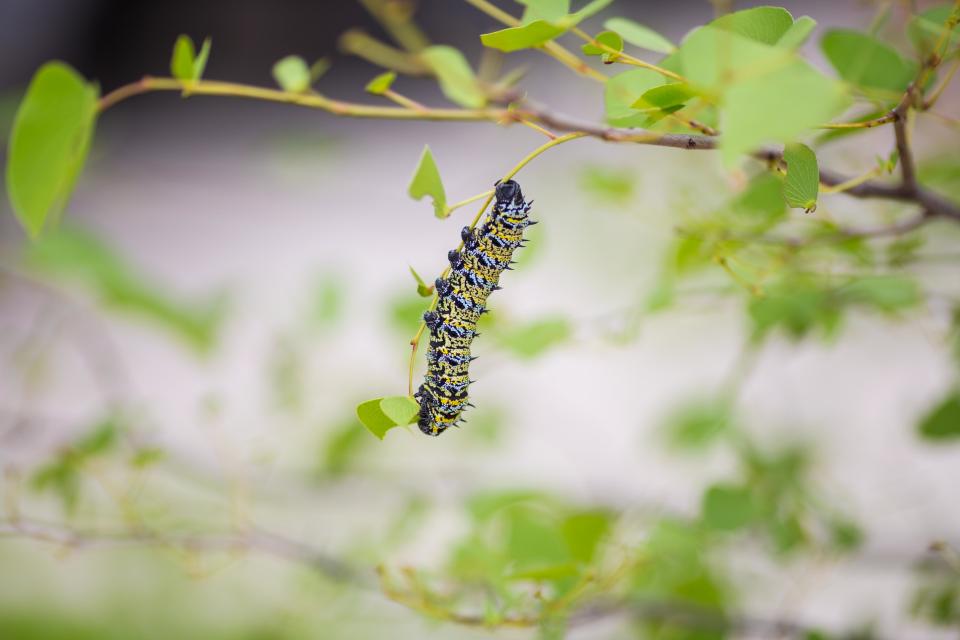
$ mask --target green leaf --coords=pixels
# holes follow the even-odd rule
[[[396,72],[388,71],[377,76],[366,85],[365,90],[369,93],[376,95],[381,95],[390,89],[397,76]]]
[[[35,239],[47,224],[56,224],[67,202],[87,157],[97,114],[98,89],[89,84],[70,67],[60,62],[51,62],[42,66],[34,76],[16,113],[8,147],[6,178],[7,189],[14,214],[30,236]]]
[[[932,441],[952,441],[960,438],[960,392],[954,390],[926,415],[920,422],[918,426],[919,435],[925,439]]]
[[[664,109],[682,105],[691,98],[699,95],[695,89],[684,83],[672,83],[653,88],[647,91],[634,103],[631,106],[638,109],[647,109],[651,108]]]
[[[602,56],[604,64],[613,62],[619,57],[617,53],[623,50],[623,41],[619,35],[612,31],[606,31],[597,35],[594,39],[597,43],[615,51],[616,53],[611,52],[601,48],[591,43],[584,44],[581,49],[585,55],[592,56]]]
[[[842,78],[851,84],[870,89],[876,89],[899,93],[903,92],[916,75],[916,64],[906,60],[894,49],[869,35],[852,30],[842,29],[832,29],[827,32],[821,41],[821,48],[831,64]]]
[[[669,443],[677,449],[694,451],[705,449],[729,432],[734,422],[732,407],[727,399],[703,399],[685,405],[673,413],[664,425]]]
[[[309,67],[303,58],[295,55],[291,55],[283,58],[274,64],[272,71],[273,76],[277,83],[284,91],[296,93],[302,93],[308,90],[311,84],[311,72]]]
[[[561,317],[548,317],[498,333],[498,344],[519,358],[526,359],[532,359],[540,356],[550,349],[569,340],[572,334],[572,328],[567,320]]]
[[[588,563],[593,560],[598,546],[604,536],[609,532],[611,524],[609,514],[601,511],[588,511],[574,514],[565,518],[561,524],[561,532],[572,557],[579,562]]]
[[[607,122],[616,126],[639,126],[647,119],[647,114],[636,110],[632,105],[648,90],[664,84],[662,76],[655,72],[647,69],[633,69],[619,74],[610,78],[606,83],[604,97]]]
[[[411,266],[409,269],[417,284],[417,293],[422,297],[431,297],[433,294],[433,287],[426,284],[419,274]]]
[[[736,222],[754,231],[762,231],[770,228],[784,218],[787,208],[783,194],[783,181],[780,176],[772,172],[765,171],[754,177],[743,192],[737,195],[729,206],[736,217]]]
[[[565,17],[558,20],[558,24],[562,26],[574,26],[578,24],[582,21],[591,17],[611,4],[614,0],[592,0],[579,10]]]
[[[326,57],[323,57],[316,60],[310,67],[310,84],[313,85],[324,75],[328,72],[332,65],[330,59]]]
[[[783,183],[783,194],[788,205],[794,208],[802,208],[807,214],[816,210],[819,187],[819,170],[816,155],[808,146],[798,143],[790,143],[785,146],[784,153],[784,159],[787,165],[787,173]]]
[[[375,436],[379,439],[383,440],[387,432],[398,424],[385,414],[381,407],[381,402],[382,398],[376,398],[362,403],[356,407],[356,412],[357,416],[361,423]]]
[[[774,45],[791,27],[794,23],[791,14],[785,9],[778,7],[763,6],[739,11],[723,16],[713,21],[710,25],[768,45]]]
[[[487,47],[506,52],[511,52],[540,46],[565,33],[566,29],[557,26],[544,20],[538,20],[522,26],[514,27],[480,35],[481,42]]]
[[[726,484],[717,484],[710,487],[704,495],[702,501],[701,512],[704,523],[709,527],[713,529],[730,531],[745,527],[753,521],[755,516],[755,508],[752,496],[748,489],[742,486]]]
[[[479,86],[471,68],[461,52],[452,47],[444,45],[436,45],[425,48],[419,55],[423,60],[433,71],[437,77],[441,89],[445,96],[453,102],[463,107],[470,108],[480,108],[486,104],[486,96]]]
[[[960,38],[957,27],[960,22],[960,11],[954,13],[953,7],[949,2],[927,10],[914,16],[909,23],[907,29],[908,36],[915,48],[922,54],[928,54],[932,51],[943,35],[945,30],[949,29],[952,33],[947,42],[945,50],[949,51],[955,46]],[[948,19],[953,23],[951,28],[947,23]]]
[[[418,403],[414,398],[407,396],[392,396],[381,399],[380,404],[380,408],[384,415],[394,422],[396,425],[401,426],[415,422],[420,408]]]
[[[903,276],[893,275],[884,275],[859,278],[842,287],[839,292],[846,303],[865,305],[882,312],[891,313],[916,306],[923,300],[917,283],[913,280]]]
[[[817,24],[815,20],[808,16],[802,16],[796,20],[784,34],[777,40],[776,45],[779,47],[789,49],[796,49],[805,43]]]
[[[539,20],[544,20],[550,22],[555,22],[566,16],[570,11],[570,0],[517,0],[520,4],[525,5],[526,8],[522,17],[522,23],[527,24]]]
[[[356,419],[352,418],[335,428],[325,442],[321,456],[319,472],[337,476],[347,471],[357,456],[363,449],[364,445],[370,442],[356,423]]]
[[[431,197],[436,217],[443,218],[447,216],[445,190],[436,164],[429,146],[425,146],[408,188],[408,193],[414,200],[419,200],[426,196]]]
[[[194,80],[195,56],[195,46],[190,36],[183,34],[178,37],[175,43],[171,60],[171,73],[173,77],[182,80],[189,81]]]
[[[106,306],[146,319],[184,340],[201,353],[209,351],[214,345],[224,317],[223,299],[216,297],[200,304],[184,302],[164,294],[161,286],[138,274],[132,266],[103,242],[88,233],[75,229],[62,229],[55,233],[49,234],[29,248],[26,257],[27,265],[50,276],[79,283],[98,296]]]
[[[620,204],[627,202],[633,195],[637,179],[631,171],[610,166],[588,166],[583,169],[580,175],[580,186],[592,196],[607,201]]]
[[[210,55],[212,41],[210,37],[206,37],[199,52],[196,56],[193,63],[193,80],[198,80],[202,78]]]
[[[619,34],[625,42],[638,47],[652,51],[669,54],[676,50],[676,46],[670,41],[658,33],[649,28],[630,19],[617,17],[609,19],[604,23],[604,27]]]

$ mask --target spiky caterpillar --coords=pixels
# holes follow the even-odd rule
[[[525,201],[519,186],[515,181],[509,180],[496,185],[494,205],[481,226],[475,230],[465,227],[461,233],[464,248],[448,252],[451,271],[447,279],[438,278],[434,284],[439,299],[435,309],[424,314],[424,321],[430,333],[425,380],[414,396],[420,403],[418,426],[426,435],[437,436],[451,426],[456,426],[464,409],[468,406],[469,364],[474,358],[470,351],[479,318],[486,310],[486,301],[491,292],[500,289],[498,282],[502,272],[509,269],[514,250],[522,245],[524,228],[536,223],[528,218],[531,203]]]

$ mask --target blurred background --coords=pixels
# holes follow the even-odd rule
[[[491,302],[490,328],[474,345],[473,413],[464,428],[435,439],[397,428],[379,442],[358,424],[353,409],[366,398],[406,393],[408,343],[429,300],[417,297],[409,266],[431,281],[475,209],[470,206],[441,221],[405,192],[424,143],[434,151],[451,202],[478,194],[543,140],[530,129],[482,124],[352,120],[292,106],[167,93],[136,96],[100,118],[91,157],[68,209],[64,245],[29,246],[4,197],[0,203],[0,466],[5,524],[27,516],[38,528],[0,538],[0,638],[228,638],[531,637],[537,630],[461,626],[424,616],[384,596],[373,567],[401,573],[406,566],[441,580],[476,536],[476,496],[525,495],[616,515],[617,545],[640,544],[658,525],[697,517],[709,486],[774,467],[801,496],[804,548],[754,532],[710,551],[725,569],[710,568],[725,609],[764,624],[743,627],[736,637],[789,637],[778,619],[832,631],[866,629],[887,638],[956,638],[956,627],[933,625],[916,612],[933,541],[960,541],[960,450],[918,439],[913,426],[952,385],[954,367],[943,344],[958,274],[955,260],[924,263],[930,289],[948,293],[894,319],[853,313],[830,340],[772,339],[753,350],[742,291],[718,267],[695,282],[669,310],[648,311],[680,219],[723,206],[744,185],[744,171],[724,169],[714,154],[576,141],[545,154],[517,177],[543,223]],[[358,28],[382,40],[389,37],[360,4],[349,2],[0,0],[0,136],[5,141],[19,98],[38,65],[63,59],[107,91],[147,74],[166,75],[172,43],[181,32],[213,41],[205,77],[270,86],[272,63],[289,53],[333,63],[317,86],[326,96],[376,103],[362,88],[379,70],[337,47],[341,33]],[[595,86],[534,51],[508,55],[505,68],[525,66],[524,91],[561,112],[601,122],[604,100]],[[500,27],[467,3],[422,0],[416,20],[433,41],[457,45],[476,66],[482,51],[477,35]],[[602,14],[634,18],[678,42],[690,28],[713,19],[715,6],[700,0],[667,3],[620,0]],[[821,28],[869,26],[883,3],[826,0],[781,3],[795,15],[812,14]],[[885,129],[826,149],[824,162],[853,176],[890,147]],[[613,615],[575,625],[570,638],[715,637],[639,631],[628,617]],[[726,428],[730,422],[755,454],[751,468],[736,444],[690,454],[683,433]],[[956,131],[925,121],[916,131],[918,156],[956,155]],[[894,207],[827,195],[815,216],[857,220]],[[429,105],[444,99],[430,78],[402,78],[397,90]],[[939,110],[956,114],[957,92],[950,89]],[[806,46],[814,63],[824,63],[815,36]],[[893,2],[891,24],[902,22],[906,3]],[[105,538],[84,537],[84,531],[134,531]],[[813,544],[823,532],[836,546]]]

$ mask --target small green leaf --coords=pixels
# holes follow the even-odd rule
[[[473,71],[461,52],[455,48],[444,45],[436,45],[428,47],[420,52],[420,56],[436,75],[441,89],[445,96],[453,102],[463,107],[470,108],[480,108],[486,104],[486,96],[478,84]]]
[[[175,43],[171,60],[171,72],[172,76],[178,79],[186,81],[194,80],[195,58],[195,47],[191,38],[187,35],[183,34],[178,37]]]
[[[623,40],[616,32],[610,31],[606,31],[597,35],[594,39],[597,43],[617,52],[623,51]],[[582,46],[583,53],[590,56],[604,56],[604,63],[614,62],[618,54],[610,52],[591,43],[587,43]]]
[[[843,287],[839,291],[844,302],[870,307],[880,312],[893,313],[916,306],[922,299],[921,293],[916,282],[904,276],[894,275],[879,275],[875,276],[857,278]]]
[[[821,48],[831,64],[842,78],[850,83],[864,88],[884,90],[899,93],[905,90],[916,74],[916,64],[903,58],[896,50],[869,35],[848,29],[832,29],[827,32],[821,41]]]
[[[611,4],[614,0],[592,0],[579,10],[565,17],[561,18],[557,21],[559,25],[572,27],[589,18],[601,11]]]
[[[604,97],[607,122],[613,125],[630,127],[640,126],[647,117],[647,113],[639,112],[632,106],[646,91],[663,84],[663,78],[656,72],[646,69],[632,69],[612,77],[606,82]]]
[[[710,528],[729,531],[745,527],[753,521],[755,516],[755,510],[753,498],[748,489],[742,486],[726,484],[717,484],[710,487],[703,496],[701,512],[704,523]]]
[[[552,40],[565,32],[564,28],[559,27],[544,20],[537,20],[522,26],[509,28],[480,35],[481,42],[487,47],[506,52],[511,52],[540,46]]]
[[[398,424],[385,414],[380,405],[382,398],[372,399],[357,406],[356,413],[359,420],[371,433],[379,439],[383,440],[387,432]]]
[[[273,76],[279,86],[285,91],[295,93],[302,93],[308,90],[311,84],[311,71],[304,59],[295,55],[291,55],[283,58],[274,64],[272,71]]]
[[[193,80],[198,80],[202,78],[210,55],[212,41],[210,37],[206,37],[199,52],[196,56],[193,63]]]
[[[444,187],[436,164],[429,146],[425,146],[408,188],[408,193],[414,200],[419,200],[426,196],[431,196],[436,217],[443,218],[447,216],[446,207],[446,197]]]
[[[649,28],[630,19],[618,17],[609,19],[604,23],[604,27],[619,34],[625,42],[644,49],[665,54],[669,54],[676,50],[676,46],[670,41],[658,33]]]
[[[570,0],[517,0],[520,4],[525,5],[526,8],[522,17],[522,24],[527,24],[539,20],[543,20],[549,22],[556,22],[570,13]]]
[[[952,441],[960,439],[960,392],[954,391],[945,398],[922,419],[918,427],[919,434],[925,439],[932,441]]]
[[[705,449],[731,430],[734,421],[733,412],[730,402],[725,399],[703,399],[682,406],[670,416],[665,424],[666,434],[669,444],[677,449],[693,451]]]
[[[791,27],[794,23],[792,16],[787,10],[779,7],[763,6],[739,11],[722,16],[710,23],[710,25],[768,45],[774,45]]]
[[[331,68],[332,64],[329,58],[323,57],[316,60],[310,67],[310,84],[313,85]]]
[[[691,98],[698,95],[697,91],[685,83],[672,83],[653,88],[647,91],[634,103],[631,106],[638,109],[665,109],[676,106],[682,105]]]
[[[816,155],[808,146],[798,143],[786,144],[784,152],[784,159],[787,164],[787,172],[783,185],[783,194],[788,205],[795,208],[802,208],[807,214],[816,210],[819,187],[819,170]]]
[[[397,426],[403,426],[415,422],[420,408],[419,404],[414,398],[407,396],[391,396],[380,399],[380,408],[384,415],[394,422]]]
[[[390,89],[397,76],[396,72],[388,71],[377,76],[366,85],[365,90],[369,93],[376,95],[381,95]]]
[[[818,23],[809,16],[802,16],[796,20],[784,34],[776,42],[777,47],[789,49],[796,49],[803,45]]]
[[[55,224],[66,205],[87,157],[97,114],[98,89],[88,83],[71,68],[63,63],[51,62],[42,66],[34,76],[16,113],[8,147],[6,178],[7,190],[14,214],[30,236],[35,239],[47,224]]]
[[[433,287],[427,285],[418,273],[411,266],[409,269],[417,284],[417,293],[422,297],[431,297],[433,294]]]

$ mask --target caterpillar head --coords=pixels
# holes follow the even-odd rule
[[[511,179],[506,181],[498,181],[495,186],[495,191],[496,201],[498,205],[518,204],[522,204],[523,200],[523,196],[519,184]]]

